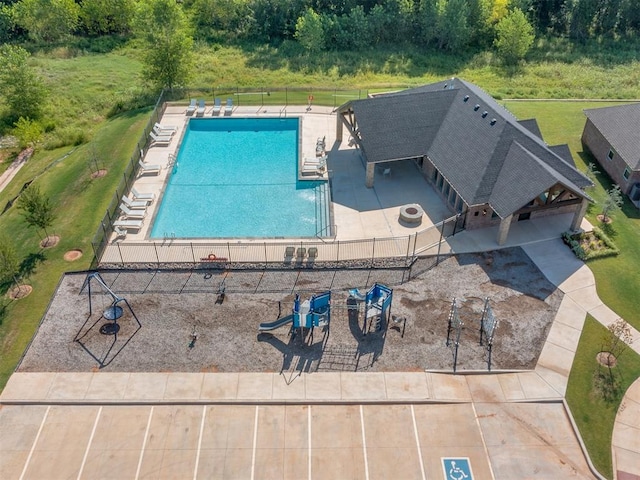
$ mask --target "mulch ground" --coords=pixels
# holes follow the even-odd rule
[[[100,275],[121,300],[117,305],[123,308],[116,335],[106,334],[104,326],[112,323],[103,317],[113,300],[96,281],[91,281],[91,298],[85,284],[86,274],[69,274],[62,279],[38,330],[18,369],[22,371],[150,371],[219,372],[394,371],[452,370],[456,332],[450,332],[451,346],[447,346],[448,321],[454,297],[463,323],[458,348],[457,370],[487,370],[487,346],[480,346],[480,321],[486,298],[498,322],[492,350],[492,369],[529,369],[534,367],[562,297],[561,293],[548,281],[519,247],[481,254],[465,254],[447,258],[434,268],[420,271],[420,261],[413,267],[410,281],[406,270],[329,270],[309,269],[278,271],[104,271]],[[287,326],[263,334],[258,331],[260,322],[270,322],[290,313],[296,291],[304,299],[327,289],[332,292],[330,329],[292,333]],[[393,297],[390,314],[401,321],[384,323],[381,332],[364,325],[364,305],[357,311],[347,309],[348,289],[354,287],[365,288],[377,281],[393,288]],[[223,284],[225,291],[224,301],[220,302],[218,291]]]

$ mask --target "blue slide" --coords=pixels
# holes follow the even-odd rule
[[[259,331],[268,331],[276,329],[289,323],[293,322],[294,315],[292,314],[287,316],[280,318],[273,322],[267,322],[259,324]]]

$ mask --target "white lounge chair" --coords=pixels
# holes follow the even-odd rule
[[[320,156],[324,155],[326,147],[326,137],[322,137],[317,139],[316,148],[316,156]]]
[[[149,202],[150,204],[155,198],[155,193],[142,193],[138,192],[136,188],[132,186],[131,190],[131,194],[133,195],[134,200],[145,200]]]
[[[147,208],[148,202],[147,201],[137,200],[133,200],[125,196],[122,196],[122,203],[128,207],[129,209],[136,210],[143,210]]]
[[[123,215],[126,219],[143,219],[146,215],[146,210],[131,210],[125,205],[120,203],[119,208],[122,211]]]
[[[140,169],[139,173],[142,174],[150,174],[152,173],[157,175],[161,172],[162,168],[160,165],[157,165],[147,164],[141,161],[139,161],[139,165]]]
[[[170,134],[177,132],[178,128],[177,126],[164,126],[157,122],[154,125],[154,130],[161,132],[168,133],[172,133]]]
[[[137,220],[117,220],[113,222],[114,227],[122,229],[131,230],[139,230],[143,225],[143,220],[139,219]]]
[[[302,176],[313,175],[319,176],[323,173],[321,170],[319,165],[303,165],[301,171]]]
[[[196,116],[199,117],[204,116],[205,111],[206,107],[205,104],[205,100],[199,100],[198,105],[196,112]]]
[[[156,135],[153,131],[149,133],[152,140],[152,142],[150,146],[158,145],[162,145],[167,146],[169,145],[172,139],[172,137],[163,135],[164,136],[160,136]]]
[[[326,166],[326,161],[327,159],[326,154],[325,156],[319,157],[305,157],[303,163],[304,165],[322,167]]]
[[[123,238],[127,236],[128,231],[117,226],[116,227],[115,225],[113,230],[116,235],[116,239],[119,238]]]
[[[222,106],[221,103],[221,99],[219,98],[215,98],[214,103],[214,105],[212,109],[212,116],[217,116],[220,114]]]
[[[191,99],[190,105],[188,106],[186,111],[186,115],[192,115],[195,113],[197,106],[197,100],[195,99]]]
[[[174,130],[161,130],[157,128],[154,124],[152,131],[156,136],[161,137],[171,137],[177,132]]]
[[[230,96],[230,98],[227,98],[226,104],[224,108],[224,116],[231,115],[233,108],[233,100]]]

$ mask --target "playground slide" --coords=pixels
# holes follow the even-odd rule
[[[289,323],[293,322],[294,315],[292,314],[287,316],[280,318],[273,322],[264,322],[259,325],[259,331],[268,331],[276,329]]]

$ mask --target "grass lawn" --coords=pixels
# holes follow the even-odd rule
[[[637,297],[640,287],[640,277],[638,273],[640,254],[640,212],[626,198],[623,210],[613,213],[613,223],[605,226],[595,218],[602,211],[597,203],[589,208],[587,218],[594,226],[600,226],[622,252],[617,256],[588,261],[588,265],[595,275],[598,293],[601,299],[619,315],[640,331],[640,315]],[[596,162],[591,155],[583,151],[580,139],[586,118],[582,113],[583,109],[603,107],[617,104],[592,102],[526,102],[508,101],[503,103],[518,119],[536,118],[540,126],[544,139],[550,145],[568,143],[577,165],[582,171],[586,171],[589,162]],[[598,174],[596,181],[596,187],[587,191],[598,203],[605,199],[605,190],[611,188],[611,182],[607,174]]]
[[[121,116],[103,124],[94,139],[100,154],[100,166],[108,170],[107,175],[101,178],[91,179],[92,167],[89,162],[89,146],[38,152],[20,171],[10,186],[0,193],[0,205],[4,206],[19,190],[24,183],[33,179],[54,206],[56,217],[49,232],[60,236],[59,244],[51,248],[43,249],[38,246],[42,233],[28,227],[15,205],[0,217],[0,231],[5,232],[21,261],[25,282],[33,287],[33,292],[25,298],[12,301],[3,294],[0,312],[0,388],[4,387],[36,329],[61,276],[65,271],[87,269],[93,257],[91,242],[100,218],[104,213],[121,178],[121,173],[135,147],[144,125],[148,120],[148,110]],[[72,264],[63,259],[64,253],[71,249],[81,249],[84,253],[83,257]]]
[[[587,316],[570,375],[566,399],[594,465],[606,478],[613,478],[611,448],[611,443],[614,420],[623,395],[636,378],[640,377],[640,356],[629,348],[620,356],[618,364],[613,370],[615,381],[615,388],[602,387],[597,378],[599,373],[606,373],[606,367],[600,367],[595,356],[600,352],[607,329],[590,316]]]

